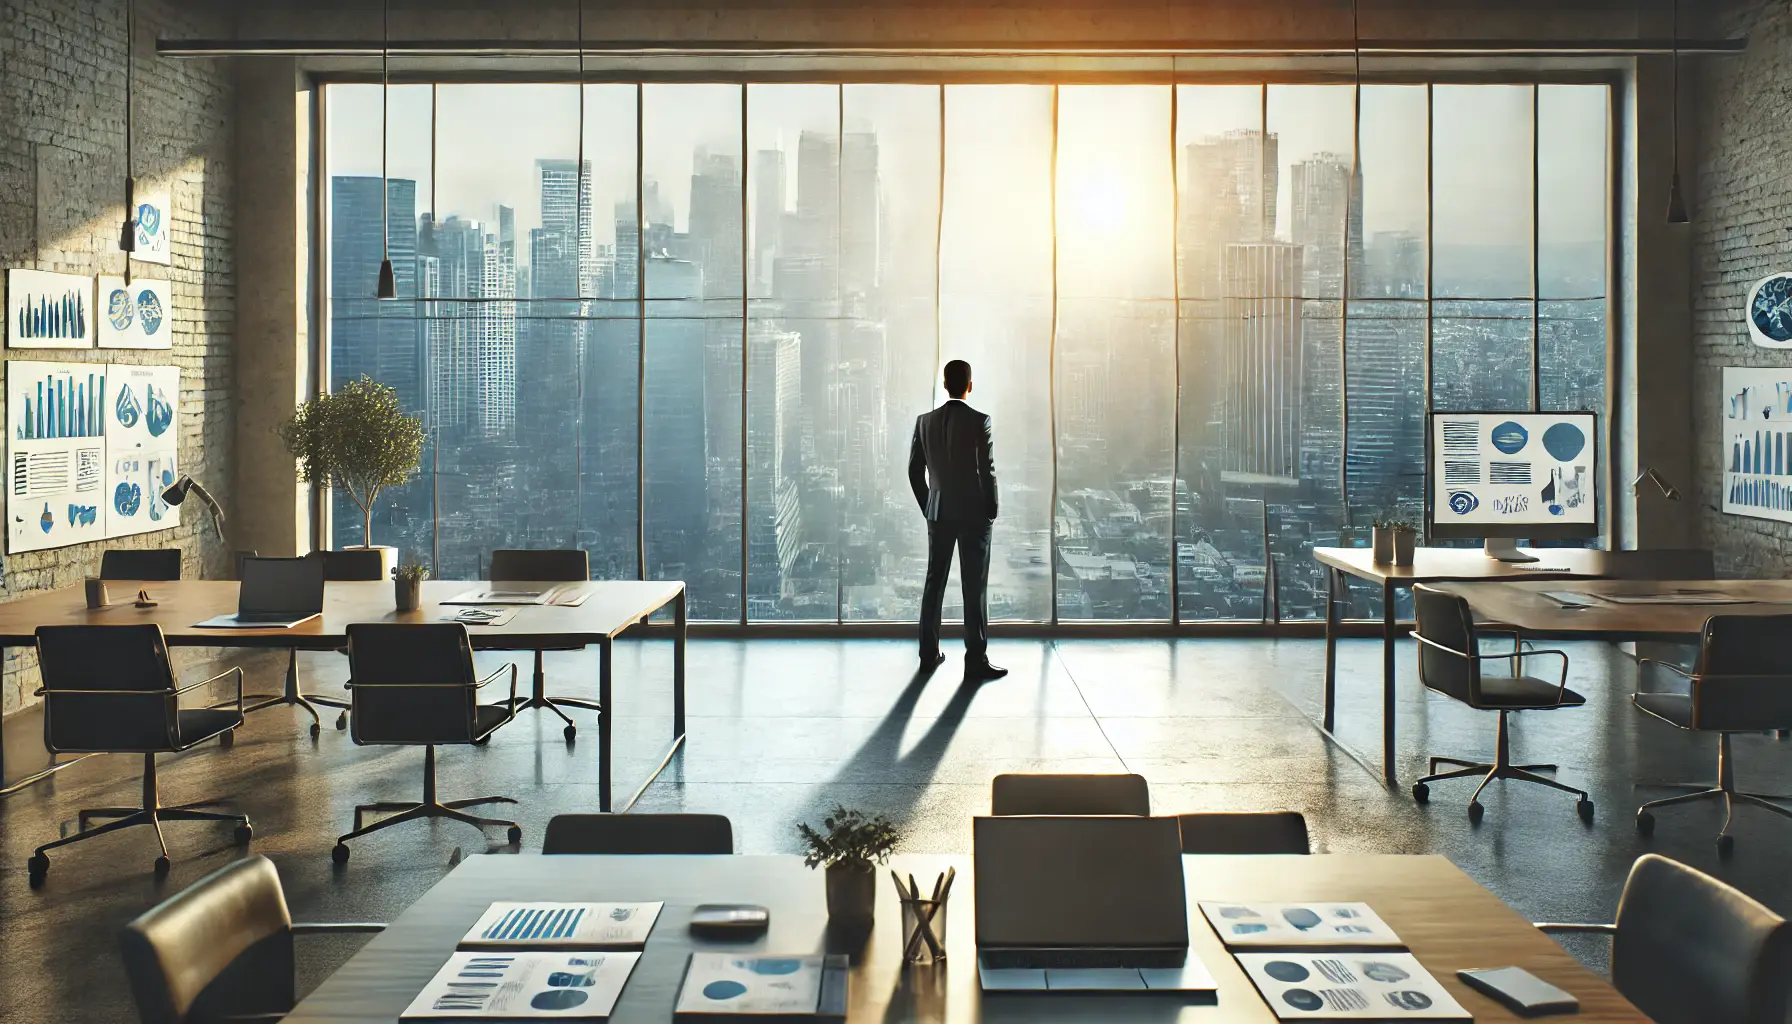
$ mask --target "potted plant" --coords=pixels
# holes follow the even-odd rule
[[[403,485],[419,467],[425,435],[421,420],[403,413],[396,390],[364,376],[332,392],[319,394],[302,404],[279,431],[287,449],[297,460],[300,479],[342,490],[363,511],[363,545],[351,546],[382,551],[382,572],[392,572],[396,559],[396,548],[372,545],[371,522],[376,500],[383,489]]]
[[[1417,535],[1417,530],[1414,524],[1408,520],[1400,519],[1392,522],[1393,563],[1397,566],[1410,566],[1414,564]]]
[[[1374,562],[1378,564],[1387,564],[1392,562],[1394,557],[1394,532],[1393,528],[1394,516],[1385,513],[1373,519],[1371,536],[1372,556]]]
[[[1391,510],[1384,512],[1373,520],[1372,533],[1373,560],[1379,564],[1412,565],[1416,546],[1417,530],[1413,523],[1396,511]]]
[[[804,822],[796,827],[806,846],[805,864],[811,868],[825,866],[827,902],[830,919],[848,925],[867,926],[872,922],[875,902],[876,865],[884,862],[900,838],[892,823],[883,815],[866,816],[863,812],[836,805],[824,819],[819,831]]]
[[[430,576],[428,567],[416,564],[406,564],[394,569],[392,573],[395,585],[395,599],[396,609],[401,612],[416,610],[420,605],[420,597],[421,583]]]

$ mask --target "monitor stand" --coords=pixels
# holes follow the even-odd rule
[[[1510,563],[1526,563],[1539,561],[1539,557],[1522,552],[1517,546],[1516,540],[1511,538],[1490,538],[1484,539],[1484,553],[1488,558]]]

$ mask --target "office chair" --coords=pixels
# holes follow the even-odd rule
[[[346,549],[342,550],[315,550],[304,557],[322,562],[325,582],[365,582],[383,580],[384,558],[378,549]],[[254,710],[277,703],[307,702],[314,705],[340,709],[334,726],[339,731],[347,728],[349,701],[339,698],[303,694],[299,692],[296,662],[296,648],[289,650],[289,662],[287,674],[287,693],[250,709]],[[315,720],[310,732],[314,738],[321,732]]]
[[[175,581],[182,578],[181,549],[108,549],[103,552],[100,565],[99,578],[108,581]]]
[[[1690,670],[1669,662],[1643,659],[1644,670],[1654,666],[1687,682],[1688,692],[1636,692],[1632,701],[1642,711],[1682,729],[1718,732],[1718,760],[1715,784],[1666,784],[1666,788],[1691,788],[1691,792],[1643,803],[1637,812],[1636,827],[1644,837],[1653,834],[1655,808],[1689,802],[1722,801],[1726,820],[1716,842],[1720,854],[1730,854],[1734,842],[1729,830],[1736,803],[1759,807],[1792,818],[1792,809],[1773,801],[1788,799],[1738,791],[1735,786],[1731,737],[1733,732],[1758,732],[1792,727],[1792,674],[1785,669],[1786,636],[1792,635],[1792,615],[1712,615],[1705,623],[1694,668]]]
[[[1613,924],[1536,924],[1545,933],[1592,933],[1612,935],[1611,972],[1614,987],[1655,1024],[1780,1024],[1787,1019],[1788,998],[1792,995],[1792,926],[1782,917],[1730,885],[1690,867],[1654,854],[1645,854],[1635,862],[1624,887]]]
[[[1603,553],[1600,564],[1602,578],[1617,580],[1712,580],[1716,578],[1714,553],[1707,549],[1646,549],[1609,551]]]
[[[713,814],[631,814],[562,814],[550,819],[543,841],[542,854],[733,854],[732,824],[726,816]]]
[[[267,857],[256,855],[226,865],[136,918],[121,931],[119,941],[125,970],[142,1024],[196,1024],[214,1021],[278,1021],[296,1005],[294,936],[310,934],[374,933],[386,927],[378,923],[293,923],[277,871]]]
[[[520,844],[523,830],[513,821],[483,818],[466,813],[461,808],[494,803],[515,803],[514,798],[493,796],[442,802],[436,799],[435,747],[440,744],[476,744],[515,717],[517,669],[513,662],[482,679],[476,678],[470,639],[465,626],[458,623],[359,623],[347,625],[350,668],[351,736],[357,745],[425,745],[423,800],[416,802],[382,802],[355,807],[355,829],[339,837],[331,857],[338,866],[349,860],[349,840],[408,821],[442,817],[479,827],[506,826],[509,844]],[[510,691],[506,702],[486,705],[478,704],[479,690],[509,671]],[[368,812],[397,812],[372,824],[362,826]]]
[[[590,577],[588,553],[581,549],[501,549],[490,552],[490,580],[496,582],[586,582]],[[543,650],[583,650],[583,645],[535,649],[533,680],[530,696],[519,706],[519,710],[548,709],[564,721],[563,735],[569,743],[576,737],[576,726],[570,717],[561,710],[562,705],[593,711],[602,709],[598,702],[579,698],[549,697],[546,692]]]
[[[1144,777],[1136,774],[1001,774],[992,779],[991,814],[995,816],[1035,815],[1127,815],[1150,816],[1148,787]]]
[[[1569,660],[1563,651],[1520,649],[1506,654],[1481,654],[1476,626],[1466,599],[1418,583],[1413,588],[1416,627],[1410,635],[1418,642],[1420,680],[1425,687],[1475,708],[1498,712],[1495,761],[1489,764],[1450,757],[1430,756],[1428,773],[1410,788],[1416,802],[1428,803],[1430,783],[1478,775],[1484,776],[1468,802],[1471,821],[1479,822],[1485,810],[1478,796],[1494,779],[1508,779],[1541,785],[1577,795],[1577,812],[1584,821],[1591,821],[1595,807],[1586,793],[1535,773],[1555,770],[1555,764],[1519,765],[1511,764],[1507,715],[1511,712],[1552,709],[1584,705],[1585,698],[1565,686]],[[1557,683],[1518,674],[1525,658],[1560,658],[1560,677]],[[1513,660],[1515,675],[1504,677],[1482,676],[1482,661]],[[1438,764],[1458,765],[1453,771],[1437,773]]]
[[[1250,813],[1189,813],[1179,815],[1183,854],[1309,854],[1310,846],[1307,825],[1303,816],[1296,811]]]
[[[87,809],[77,812],[78,832],[38,847],[28,864],[30,886],[41,886],[49,868],[48,851],[122,829],[147,825],[154,831],[161,851],[153,866],[159,878],[171,868],[160,824],[165,821],[212,821],[233,823],[235,842],[246,846],[253,834],[245,815],[196,810],[191,806],[163,807],[160,803],[155,754],[179,752],[242,725],[242,672],[239,667],[187,686],[177,686],[161,627],[152,624],[132,625],[41,626],[36,633],[46,747],[52,753],[76,752],[141,753],[144,757],[141,806]],[[235,675],[237,698],[233,708],[180,709],[180,696]],[[86,827],[93,818],[113,819],[93,829]]]
[[[312,719],[309,729],[310,736],[315,740],[320,734],[320,717],[315,705],[322,704],[333,707],[345,707],[344,702],[328,698],[315,698],[302,693],[299,686],[296,664],[296,648],[289,649],[289,660],[282,690],[279,694],[250,694],[244,699],[251,702],[245,709],[245,715],[278,706],[295,706],[305,711]],[[259,556],[249,555],[238,559],[238,578],[245,582],[251,581],[264,564],[274,562],[317,562],[308,555],[295,558],[263,558]],[[227,736],[224,741],[228,746],[231,738]]]

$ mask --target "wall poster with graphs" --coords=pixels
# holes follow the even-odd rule
[[[94,342],[93,279],[89,277],[23,269],[9,269],[6,275],[6,343],[8,348],[92,348]]]
[[[136,279],[127,284],[124,277],[101,275],[97,279],[97,340],[99,348],[172,349],[172,328],[169,281]]]
[[[8,553],[32,551],[174,527],[179,524],[179,509],[160,501],[160,492],[177,478],[179,371],[176,367],[15,360],[6,363],[8,484],[6,505]]]
[[[1720,406],[1724,415],[1722,512],[1792,522],[1792,367],[1725,367],[1722,376],[1723,397]]]

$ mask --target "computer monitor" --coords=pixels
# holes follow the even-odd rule
[[[1433,539],[1483,539],[1487,556],[1509,562],[1535,561],[1518,550],[1516,540],[1562,540],[1598,537],[1599,481],[1597,417],[1585,412],[1535,413],[1432,412],[1428,434],[1427,533]]]

